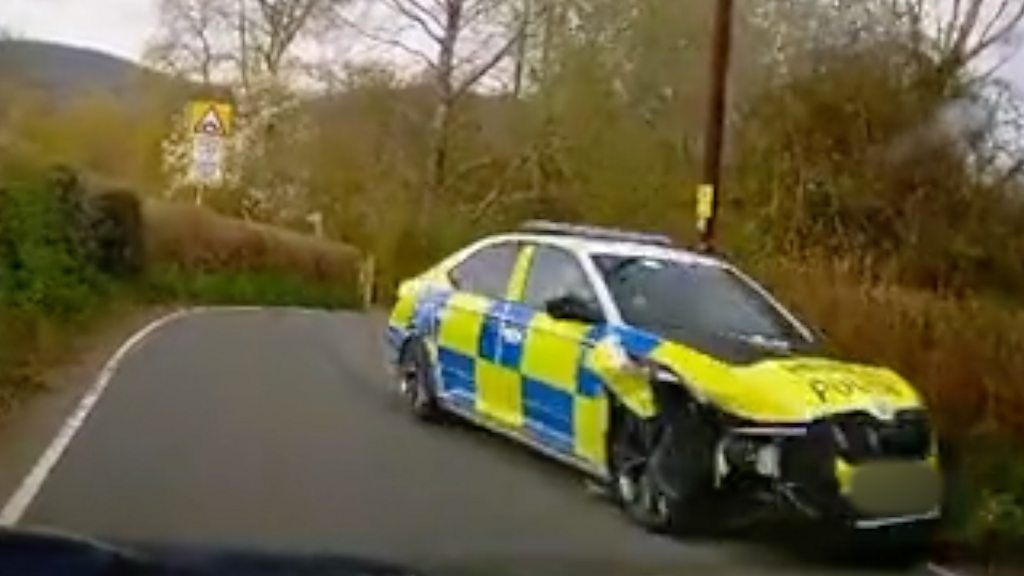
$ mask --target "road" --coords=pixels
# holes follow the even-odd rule
[[[576,573],[567,566],[601,567],[607,574],[819,574],[825,568],[774,545],[735,541],[678,541],[649,535],[627,523],[612,505],[586,490],[579,475],[533,455],[520,446],[464,426],[426,426],[407,416],[383,369],[380,321],[363,315],[294,311],[222,311],[189,314],[152,333],[124,358],[95,407],[33,499],[19,525],[55,528],[80,534],[121,540],[353,554],[421,566],[482,567],[484,573],[532,574],[557,565],[550,573]],[[929,573],[924,566],[911,573]]]

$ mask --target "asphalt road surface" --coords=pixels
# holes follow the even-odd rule
[[[652,575],[657,574],[797,574],[842,573],[848,568],[823,565],[787,548],[747,539],[683,542],[650,535],[629,524],[610,503],[586,490],[580,476],[503,439],[462,426],[428,426],[415,422],[405,411],[383,366],[380,321],[364,315],[293,311],[218,311],[190,314],[155,331],[124,359],[103,395],[32,502],[19,525],[54,528],[79,534],[120,540],[303,552],[336,552],[415,565],[474,569],[478,574]],[[928,574],[923,565],[910,573]]]

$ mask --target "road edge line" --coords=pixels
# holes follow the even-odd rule
[[[105,364],[94,383],[90,387],[64,422],[58,432],[25,478],[0,510],[0,527],[13,527],[18,523],[40,490],[51,472],[95,406],[125,358],[148,337],[160,329],[174,322],[201,311],[201,309],[185,309],[176,311],[155,320],[129,337],[114,353]]]

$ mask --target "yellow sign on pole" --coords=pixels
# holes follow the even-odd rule
[[[191,158],[188,175],[189,181],[197,187],[196,203],[202,204],[204,188],[221,186],[225,180],[228,140],[233,132],[234,110],[231,104],[217,101],[204,100],[191,102],[187,110],[187,126],[191,149]]]
[[[697,218],[698,228],[703,231],[714,215],[714,210],[715,190],[713,186],[706,184],[699,186],[697,192],[696,214]]]
[[[234,110],[232,104],[215,101],[194,101],[189,104],[189,111],[188,115],[189,129],[192,134],[203,135],[225,138],[232,135]]]

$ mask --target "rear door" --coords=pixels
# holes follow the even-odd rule
[[[482,247],[449,271],[449,279],[455,288],[441,313],[437,336],[438,362],[441,374],[439,396],[458,408],[490,419],[509,420],[504,396],[513,384],[510,377],[496,368],[501,352],[500,323],[499,310],[508,297],[510,280],[521,246],[515,242],[503,242]]]
[[[509,318],[508,323],[526,334],[519,369],[521,378],[524,426],[529,435],[547,447],[598,465],[604,462],[605,399],[600,382],[583,370],[583,360],[604,323],[593,325],[574,321],[556,320],[545,312],[547,303],[555,298],[571,295],[593,302],[598,308],[596,293],[579,259],[570,252],[554,246],[538,245],[533,250],[521,296],[522,304],[530,310],[530,321],[523,323]]]

